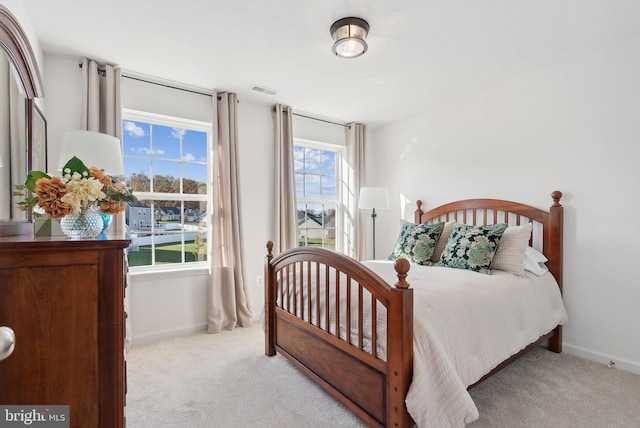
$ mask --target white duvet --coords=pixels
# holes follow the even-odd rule
[[[490,275],[459,269],[412,265],[407,279],[414,291],[414,362],[413,379],[406,398],[408,411],[419,427],[462,427],[478,418],[478,411],[466,388],[477,381],[503,361],[568,319],[555,279],[549,273],[539,276],[526,272],[527,277],[519,277],[494,269]],[[363,262],[391,285],[398,280],[391,261]]]

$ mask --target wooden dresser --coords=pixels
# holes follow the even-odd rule
[[[130,241],[122,237],[110,236],[104,239],[76,240],[21,235],[0,238],[0,326],[8,326],[15,331],[15,348],[12,355],[0,362],[0,404],[31,405],[69,405],[70,427],[99,427],[110,428],[123,427],[126,385],[126,371],[124,353],[124,290],[126,282],[124,251]]]

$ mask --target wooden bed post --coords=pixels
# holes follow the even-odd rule
[[[268,252],[265,258],[264,278],[265,296],[264,324],[265,334],[265,354],[268,356],[273,356],[276,354],[275,345],[276,326],[275,311],[275,306],[276,294],[274,273],[270,263],[273,258],[273,248],[274,244],[272,241],[268,241],[266,247]]]
[[[563,238],[563,208],[559,201],[562,197],[562,192],[558,191],[554,191],[551,195],[553,202],[549,211],[549,226],[547,232],[543,240],[544,251],[549,260],[548,267],[559,285],[560,292],[562,293],[562,284],[563,248],[562,244]],[[562,328],[560,325],[555,328],[553,336],[549,340],[548,349],[558,353],[562,351]]]
[[[553,202],[548,213],[550,217],[549,222],[550,226],[544,239],[545,250],[547,250],[549,260],[548,265],[549,269],[554,276],[562,292],[562,254],[563,250],[562,245],[562,236],[563,208],[560,202],[563,194],[559,191],[555,191],[551,194]]]
[[[414,221],[416,224],[420,224],[421,222],[421,217],[423,213],[422,206],[423,202],[421,200],[417,200],[416,203],[417,208],[416,209],[414,215]]]
[[[399,316],[389,317],[387,353],[388,370],[387,385],[387,427],[413,427],[413,421],[407,410],[405,400],[412,379],[413,361],[413,290],[409,288],[410,284],[406,282],[407,273],[411,266],[407,259],[401,258],[395,261],[394,267],[397,273],[398,281],[391,290],[389,308],[389,313]]]

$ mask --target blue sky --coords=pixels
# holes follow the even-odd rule
[[[129,120],[124,120],[123,125],[123,145],[125,174],[128,178],[132,174],[141,172],[150,177],[152,168],[155,175],[170,175],[176,178],[182,177],[202,182],[207,182],[207,136],[206,132],[187,130],[159,125],[151,125],[147,123]]]
[[[296,193],[299,198],[316,199],[336,199],[336,156],[335,152],[311,148],[296,146],[294,149],[294,169],[296,177]]]

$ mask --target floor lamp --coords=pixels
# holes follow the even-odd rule
[[[373,258],[375,261],[375,230],[376,208],[381,209],[388,208],[388,196],[386,188],[374,187],[362,187],[360,191],[358,209],[372,209],[372,214],[371,214],[373,226]]]

